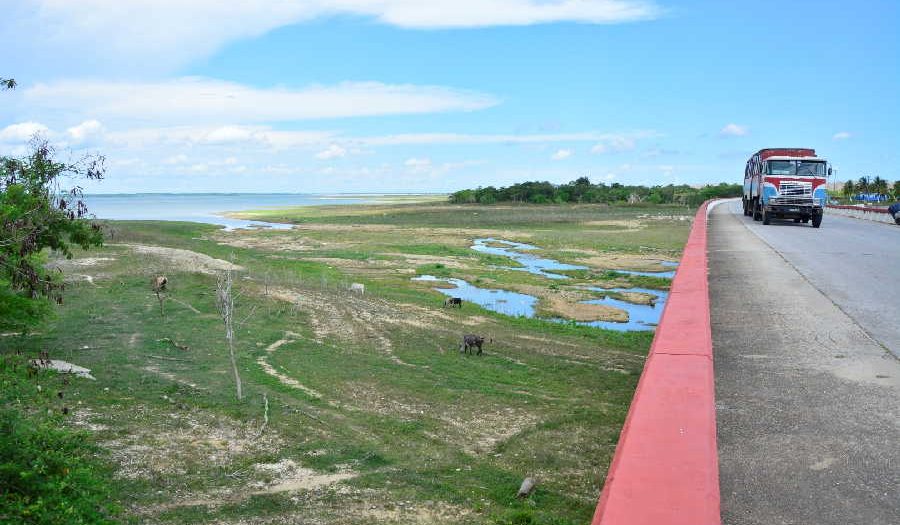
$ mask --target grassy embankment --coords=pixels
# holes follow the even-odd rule
[[[652,336],[648,333],[620,333],[537,320],[509,318],[467,304],[461,311],[440,308],[443,296],[409,277],[424,273],[459,277],[490,287],[579,296],[575,285],[591,283],[665,287],[667,282],[607,273],[615,268],[654,269],[660,259],[676,260],[688,232],[687,209],[581,206],[458,206],[420,204],[306,208],[253,213],[251,218],[296,222],[295,230],[223,232],[215,227],[188,223],[122,222],[106,247],[61,264],[72,283],[56,318],[30,337],[1,337],[0,352],[49,350],[50,356],[91,368],[98,380],[72,379],[67,389],[68,425],[88,429],[117,473],[114,488],[131,521],[145,523],[278,523],[281,519],[321,523],[585,523],[590,517]],[[475,253],[468,248],[473,238],[490,236],[542,246],[542,255],[591,266],[563,283],[495,266],[513,265],[507,258]],[[242,268],[236,272],[239,364],[245,385],[245,401],[235,401],[222,326],[214,302],[215,272],[228,262]],[[478,333],[495,339],[480,358],[460,355],[456,350],[463,333]],[[170,289],[164,318],[148,283],[157,273],[169,277]],[[521,479],[530,475],[540,479],[536,494],[522,502],[514,497]],[[345,289],[351,281],[366,284],[366,296],[352,295]]]

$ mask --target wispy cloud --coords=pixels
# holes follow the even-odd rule
[[[371,18],[383,24],[410,29],[469,28],[496,26],[516,26],[562,22],[609,24],[652,19],[662,15],[662,10],[653,0],[461,0],[453,1],[365,0],[248,0],[225,2],[218,0],[77,0],[25,0],[23,4],[10,12],[18,16],[8,27],[12,37],[28,37],[24,44],[49,57],[61,53],[66,57],[94,66],[124,67],[171,71],[192,61],[210,55],[230,42],[259,36],[277,28],[334,15],[350,15]]]
[[[583,132],[571,133],[537,134],[470,134],[448,133],[428,133],[387,135],[367,137],[360,137],[353,139],[362,143],[374,146],[408,144],[524,144],[566,142],[628,141],[641,137],[658,136],[655,131],[639,131],[638,132],[616,133]]]
[[[31,111],[80,116],[113,121],[157,122],[169,125],[204,122],[231,123],[281,122],[315,119],[432,113],[479,110],[498,104],[499,100],[491,95],[439,86],[396,85],[373,82],[350,82],[329,86],[316,85],[297,89],[283,87],[261,88],[220,80],[201,78],[181,78],[174,80],[151,82],[66,81],[36,85],[23,91],[22,102]]]
[[[624,136],[615,136],[598,143],[591,148],[591,153],[595,154],[616,153],[627,151],[635,149],[635,138]]]
[[[330,144],[329,147],[315,155],[316,158],[322,160],[326,160],[343,157],[347,155],[347,150],[344,148],[336,144]]]
[[[556,161],[568,159],[573,155],[573,151],[570,149],[558,149],[551,157],[551,159]]]
[[[720,136],[735,137],[746,136],[749,131],[746,126],[740,125],[733,123],[729,123],[722,128],[719,132]]]
[[[846,140],[852,137],[852,134],[846,131],[840,131],[842,132],[835,133],[831,139],[835,141]]]

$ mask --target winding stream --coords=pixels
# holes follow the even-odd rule
[[[538,300],[536,296],[499,289],[481,288],[462,279],[437,277],[432,275],[422,275],[411,279],[417,281],[426,281],[447,283],[453,287],[434,287],[435,290],[449,297],[457,297],[492,311],[511,316],[536,317],[535,310]],[[634,304],[608,295],[602,298],[581,301],[586,304],[601,304],[611,306],[628,312],[630,319],[626,322],[600,321],[581,322],[577,324],[619,331],[653,330],[658,323],[668,297],[668,292],[642,288],[615,288],[585,287],[584,289],[601,293],[625,293],[632,292],[649,294],[655,297],[653,305]],[[506,269],[526,272],[558,280],[570,278],[566,275],[553,272],[557,271],[589,269],[585,266],[567,264],[551,259],[539,257],[527,252],[540,249],[533,245],[492,238],[481,238],[475,240],[471,248],[478,252],[508,257],[519,263],[522,267],[500,267]],[[613,270],[620,273],[670,278],[674,276],[674,271],[653,272],[625,270]],[[661,261],[662,266],[677,267],[677,262]],[[549,318],[545,320],[567,323],[571,321],[558,318]]]
[[[508,257],[519,263],[522,267],[499,267],[507,270],[523,271],[553,279],[566,279],[570,277],[553,271],[580,270],[586,270],[587,266],[563,263],[553,259],[543,258],[527,252],[540,249],[534,245],[492,238],[480,238],[475,240],[471,248],[478,252]],[[624,274],[668,278],[674,278],[675,271],[663,271],[657,272],[614,269],[610,271]],[[661,266],[677,267],[679,263],[670,261],[660,261]],[[488,245],[490,244],[500,244],[505,246],[503,247]]]

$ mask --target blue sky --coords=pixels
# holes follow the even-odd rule
[[[7,35],[0,51],[0,76],[13,76],[21,83],[15,92],[0,94],[0,153],[17,155],[36,131],[49,139],[65,159],[96,150],[108,156],[108,180],[86,188],[95,192],[194,191],[317,192],[440,191],[528,180],[565,182],[586,174],[594,181],[653,184],[740,181],[745,159],[758,148],[778,146],[814,147],[838,168],[838,180],[870,174],[900,180],[900,36],[900,2],[764,2],[588,0],[465,0],[433,2],[406,0],[259,1],[169,0],[0,0],[6,15],[0,22],[0,33]]]

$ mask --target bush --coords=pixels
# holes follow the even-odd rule
[[[98,458],[98,450],[83,432],[66,429],[61,424],[62,413],[53,406],[54,400],[47,388],[43,393],[26,377],[27,367],[25,360],[17,356],[2,356],[0,363],[0,433],[0,523],[33,524],[112,524],[117,511],[108,482],[108,470]],[[44,372],[37,377],[47,377],[52,373]],[[48,416],[48,409],[54,413]]]

